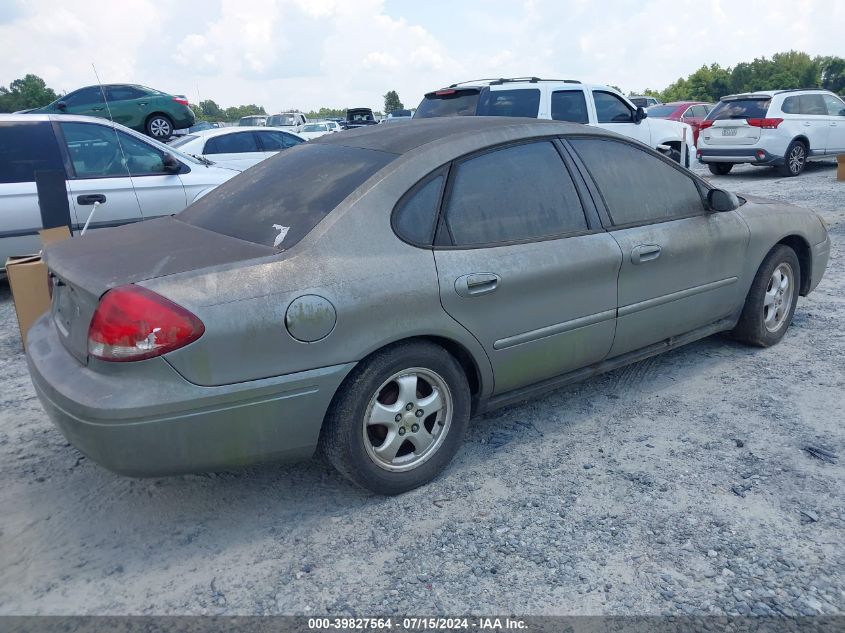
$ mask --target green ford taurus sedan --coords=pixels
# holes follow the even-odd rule
[[[450,464],[472,416],[723,331],[753,345],[770,346],[785,336],[799,298],[815,289],[827,265],[830,244],[825,225],[815,213],[783,203],[737,196],[714,187],[644,145],[612,133],[575,124],[525,119],[460,117],[372,127],[324,137],[284,152],[239,175],[175,216],[104,230],[47,247],[46,260],[52,276],[53,308],[29,331],[27,357],[35,388],[48,414],[76,447],[110,470],[140,476],[221,469],[264,461],[307,459],[319,449],[344,476],[375,492],[394,495],[428,482]]]
[[[85,87],[72,92],[43,107],[29,111],[36,113],[87,115],[109,119],[159,140],[165,140],[171,136],[174,130],[191,127],[196,121],[195,115],[185,96],[176,96],[139,85],[121,84],[108,84]]]

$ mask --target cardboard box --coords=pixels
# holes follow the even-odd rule
[[[837,156],[838,167],[837,165],[837,181],[845,181],[845,154],[841,154]]]
[[[6,262],[6,272],[12,295],[24,348],[26,347],[26,334],[34,322],[45,312],[50,309],[51,300],[47,267],[40,254],[16,257],[9,257]],[[58,227],[38,232],[44,246],[69,238],[70,233],[67,227]]]

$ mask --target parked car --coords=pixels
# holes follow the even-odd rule
[[[308,123],[302,126],[298,135],[307,140],[311,140],[327,134],[334,133],[342,131],[341,125],[333,121],[321,121]]]
[[[186,98],[181,95],[173,95],[140,85],[130,84],[105,84],[85,87],[67,94],[46,106],[28,111],[29,113],[72,114],[106,118],[159,140],[165,140],[171,136],[174,130],[191,127],[197,120]]]
[[[58,170],[66,175],[69,206],[73,230],[78,230],[85,224],[95,200],[102,201],[88,228],[108,227],[177,212],[236,174],[234,170],[214,167],[120,125],[98,118],[68,115],[25,114],[21,115],[0,115],[0,266],[4,267],[7,257],[37,253],[41,248],[37,231],[42,228],[35,177],[37,171]]]
[[[665,104],[653,105],[647,109],[648,116],[653,119],[658,118],[684,122],[692,127],[693,137],[693,143],[697,146],[701,122],[702,122],[713,108],[714,104],[692,101],[679,101]]]
[[[662,104],[662,102],[655,97],[638,95],[629,95],[628,100],[636,106],[639,107],[648,108],[653,106]]]
[[[250,128],[236,127],[208,130],[184,136],[170,145],[200,159],[212,160],[215,165],[243,170],[276,154],[281,151],[305,142],[304,138],[290,132],[258,126]]]
[[[318,448],[343,475],[377,493],[396,494],[426,483],[443,470],[457,451],[470,417],[725,330],[753,345],[772,346],[786,334],[799,296],[814,290],[826,268],[831,243],[817,214],[787,204],[736,195],[716,188],[643,144],[597,128],[548,121],[458,117],[382,126],[323,136],[262,163],[176,215],[48,246],[44,257],[54,279],[53,308],[30,329],[27,357],[35,389],[45,409],[67,438],[94,461],[123,474],[150,475],[223,469],[254,462],[306,459]]]
[[[253,127],[258,126],[266,126],[267,119],[270,118],[266,115],[251,115],[242,117],[238,121],[237,126]]]
[[[412,110],[404,109],[402,110],[397,110],[387,114],[386,118],[382,121],[384,122],[411,121],[413,114]]]
[[[775,166],[783,176],[798,176],[808,161],[828,158],[845,152],[845,102],[830,91],[823,90],[775,90],[724,96],[701,124],[700,143],[697,155],[701,163],[706,163],[713,174],[724,175],[729,173],[734,165],[744,163],[759,166]]]
[[[346,113],[346,118],[342,126],[346,129],[352,129],[365,126],[375,125],[379,122],[375,118],[371,108],[349,108]]]
[[[308,122],[307,117],[303,114],[299,112],[287,112],[269,116],[265,124],[270,127],[275,127],[289,130],[290,131],[297,131]]]
[[[481,116],[510,116],[549,119],[587,124],[610,130],[638,140],[680,162],[683,132],[686,128],[687,148],[685,166],[689,164],[690,154],[694,152],[692,129],[684,123],[657,119],[651,121],[643,108],[635,106],[617,91],[607,86],[583,84],[576,80],[546,80],[533,77],[510,79],[483,80],[457,84],[426,94],[414,116],[420,118],[476,115]]]

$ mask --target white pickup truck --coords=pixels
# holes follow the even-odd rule
[[[692,128],[685,123],[661,119],[649,119],[645,110],[636,106],[616,90],[608,86],[585,84],[575,80],[553,80],[531,77],[508,79],[484,79],[455,84],[426,94],[416,111],[414,118],[472,115],[479,116],[512,116],[559,120],[597,126],[638,140],[681,162],[683,138],[687,139],[684,165],[689,166],[690,155],[695,155]]]

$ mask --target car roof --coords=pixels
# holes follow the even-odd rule
[[[695,105],[709,105],[709,103],[702,101],[674,101],[670,102],[664,103],[658,105],[671,106],[678,106],[676,107]]]
[[[424,145],[446,143],[453,139],[456,135],[467,135],[506,129],[523,132],[525,136],[552,136],[561,134],[574,133],[597,135],[612,137],[616,135],[597,128],[571,123],[530,118],[466,116],[413,119],[402,125],[387,125],[369,126],[345,131],[341,133],[322,136],[310,142],[315,143],[340,145],[382,151],[402,155]]]

